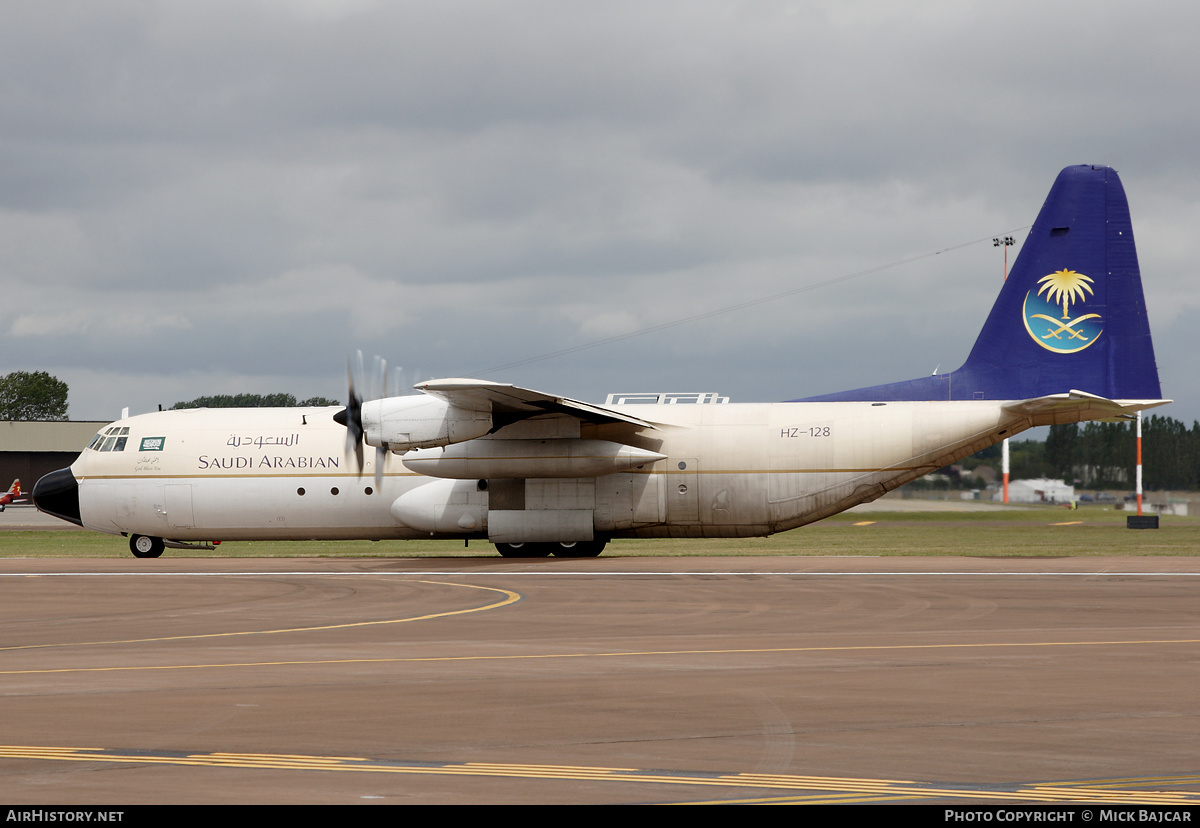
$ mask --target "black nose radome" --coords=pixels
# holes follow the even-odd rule
[[[40,478],[33,488],[32,498],[37,508],[41,511],[72,523],[82,526],[78,493],[78,484],[69,468],[65,468],[50,473]]]

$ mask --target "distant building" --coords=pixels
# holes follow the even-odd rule
[[[108,422],[72,421],[0,421],[0,492],[14,479],[21,479],[23,490],[30,491],[40,477],[52,471],[69,466],[96,434]]]
[[[1068,485],[1061,479],[1039,478],[1013,481],[1009,484],[1009,501],[1017,503],[1069,503],[1075,500],[1075,493],[1073,485]]]

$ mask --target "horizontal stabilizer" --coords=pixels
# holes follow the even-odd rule
[[[1073,423],[1089,420],[1118,421],[1130,419],[1139,411],[1167,404],[1172,400],[1112,400],[1075,389],[1067,393],[1048,395],[1005,404],[1002,409],[1009,413],[1031,418],[1037,426]]]

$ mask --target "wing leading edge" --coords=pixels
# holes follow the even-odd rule
[[[575,417],[586,422],[599,424],[622,423],[634,425],[640,428],[656,429],[655,423],[607,408],[560,396],[507,384],[474,379],[450,378],[418,383],[415,388],[461,409],[504,415],[501,419],[512,421],[541,413],[559,413]]]

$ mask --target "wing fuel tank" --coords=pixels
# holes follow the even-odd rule
[[[453,479],[573,478],[594,477],[630,471],[666,458],[664,454],[606,440],[584,439],[507,440],[495,439],[465,442],[439,449],[421,449],[404,455],[402,462],[409,470],[426,476]]]

